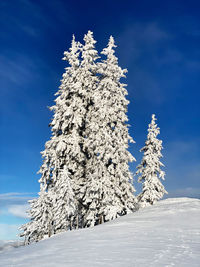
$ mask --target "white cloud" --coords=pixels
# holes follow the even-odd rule
[[[23,193],[15,192],[8,192],[10,193],[6,193],[0,194],[0,207],[4,207],[12,205],[22,205],[27,204],[27,201],[33,198],[36,193],[27,192]]]
[[[25,193],[12,192],[8,193],[0,194],[0,213],[3,210],[8,209],[8,207],[15,206],[21,206],[28,205],[28,200],[33,199],[36,195],[36,193]]]
[[[12,215],[16,217],[26,219],[28,218],[28,214],[26,212],[29,208],[28,200],[32,199],[34,198],[36,194],[34,193],[28,193],[30,192],[24,193],[14,192],[10,192],[8,193],[0,194],[0,215],[3,216]]]
[[[9,192],[7,193],[0,194],[0,199],[5,198],[18,196],[22,196],[26,195],[35,194],[31,192]]]
[[[23,193],[15,192],[10,192],[8,193],[0,194],[0,213],[1,219],[2,217],[4,221],[10,221],[8,222],[14,223],[15,221],[19,222],[19,217],[23,224],[28,217],[28,214],[26,214],[26,210],[30,209],[29,208],[28,200],[33,199],[36,194],[34,193],[27,192]],[[18,235],[21,224],[6,224],[1,223],[0,226],[0,240],[8,240],[19,239]],[[11,220],[11,215],[13,216]]]
[[[17,217],[24,218],[28,218],[27,210],[29,209],[29,205],[27,204],[23,205],[12,205],[8,207],[8,213],[9,213]]]

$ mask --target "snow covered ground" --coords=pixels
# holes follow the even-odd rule
[[[25,247],[11,248],[0,253],[0,266],[18,266],[22,267],[37,266],[41,266],[90,267],[102,266],[107,267],[116,267],[120,266],[127,267],[146,267],[161,267],[176,266],[180,267],[185,266],[195,267],[200,266],[200,199],[176,198],[163,200],[151,207],[148,207],[137,212],[120,218],[114,221],[98,226],[92,228],[73,231],[56,235],[50,238],[34,244]]]

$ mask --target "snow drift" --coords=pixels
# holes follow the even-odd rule
[[[107,267],[112,266],[141,267],[150,266],[154,267],[167,266],[191,266],[189,267],[199,266],[200,260],[200,199],[176,198],[161,201],[153,206],[142,209],[135,213],[130,214],[110,222],[91,228],[72,231],[56,235],[50,238],[28,246],[15,248],[0,253],[0,266],[18,266],[22,267],[33,266],[65,266],[70,267],[87,266],[103,266]]]

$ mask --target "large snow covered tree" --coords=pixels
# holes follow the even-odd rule
[[[40,191],[38,199],[34,200],[31,206],[30,214],[31,218],[31,222],[22,227],[23,232],[21,236],[29,237],[30,240],[34,239],[35,242],[41,239],[46,235],[46,228],[48,228],[48,235],[58,232],[56,231],[66,230],[67,226],[73,227],[72,221],[74,216],[78,211],[78,200],[75,201],[74,193],[76,190],[79,183],[78,179],[82,177],[84,168],[83,169],[84,154],[81,150],[80,145],[82,142],[82,138],[80,135],[80,128],[82,128],[83,118],[85,114],[82,96],[81,95],[81,81],[79,67],[79,56],[81,45],[75,41],[73,36],[72,45],[69,51],[64,53],[64,60],[68,61],[69,65],[66,70],[61,81],[61,86],[56,94],[57,96],[54,106],[50,108],[54,113],[53,119],[50,125],[52,131],[52,135],[49,141],[46,142],[45,146],[45,150],[41,152],[43,159],[43,163],[40,169],[39,173],[41,173],[40,184]],[[40,231],[40,219],[43,215],[43,207],[48,199],[51,203],[46,207],[48,211],[46,214],[51,214],[51,216],[46,217],[45,224],[42,231]],[[37,240],[37,236],[36,232],[31,230],[37,228],[40,236]],[[60,215],[54,211],[58,208]],[[49,231],[49,225],[51,225],[51,229]],[[65,205],[63,205],[63,201],[65,201]]]
[[[45,149],[42,153],[43,163],[40,169],[40,190],[39,197],[32,201],[30,213],[31,221],[22,227],[23,235],[28,241],[38,241],[47,236],[70,229],[92,226],[128,213],[135,209],[134,187],[131,183],[132,178],[129,169],[129,163],[134,159],[128,151],[128,144],[133,141],[128,132],[127,106],[129,102],[126,98],[127,92],[124,84],[120,82],[121,77],[125,77],[126,70],[122,70],[118,65],[118,60],[114,53],[115,46],[113,37],[110,37],[109,43],[102,53],[107,58],[101,62],[97,62],[98,54],[92,32],[88,31],[84,38],[84,45],[76,42],[74,36],[70,50],[64,53],[64,59],[70,65],[65,69],[58,92],[56,94],[55,105],[50,108],[54,113],[53,118],[50,124],[52,132],[50,140],[46,142]]]
[[[128,132],[128,126],[127,107],[129,102],[126,98],[127,93],[126,86],[127,85],[120,82],[121,78],[125,78],[126,69],[122,69],[118,64],[118,59],[115,55],[115,47],[114,38],[111,36],[107,47],[101,53],[106,56],[106,59],[99,63],[99,71],[101,75],[98,98],[97,100],[99,109],[99,114],[101,114],[101,120],[103,123],[105,128],[102,132],[102,137],[103,145],[100,146],[99,153],[99,157],[107,168],[103,183],[105,182],[106,186],[110,188],[111,194],[107,191],[105,192],[101,207],[101,213],[106,221],[108,221],[117,217],[128,213],[135,210],[136,204],[134,193],[135,190],[132,183],[132,176],[129,167],[129,162],[135,161],[135,159],[128,150],[129,142],[134,143]]]
[[[141,164],[138,165],[136,174],[139,174],[138,182],[143,182],[143,188],[142,192],[138,197],[138,201],[141,207],[144,207],[150,204],[152,205],[157,201],[162,198],[165,193],[167,192],[161,182],[160,179],[164,180],[165,172],[161,170],[161,167],[164,166],[160,159],[162,156],[161,152],[162,148],[162,141],[156,138],[159,133],[160,133],[160,129],[155,122],[156,120],[155,116],[153,113],[151,122],[149,125],[147,139],[144,147],[139,151],[144,152],[143,160],[142,158]]]
[[[95,214],[97,214],[97,207],[95,203],[98,197],[96,194],[96,189],[98,186],[98,175],[95,177],[93,172],[96,165],[94,147],[97,138],[96,134],[95,129],[98,129],[99,122],[96,121],[94,110],[95,110],[95,103],[94,94],[98,89],[98,84],[97,67],[96,60],[99,58],[97,50],[95,48],[95,44],[96,42],[93,37],[93,33],[90,30],[84,37],[84,44],[82,48],[82,61],[80,67],[82,74],[81,79],[83,91],[83,98],[85,99],[84,103],[86,111],[84,118],[84,122],[82,128],[81,135],[83,139],[82,146],[82,150],[85,156],[84,169],[84,174],[81,185],[79,190],[81,199],[80,198],[81,208],[81,215],[79,219],[81,227],[90,226],[95,224]]]
[[[126,114],[128,102],[126,98],[127,92],[125,85],[120,82],[120,78],[125,77],[126,70],[122,70],[118,65],[118,60],[114,53],[115,46],[113,37],[111,36],[107,47],[101,53],[106,56],[106,60],[97,64],[99,77],[100,79],[97,87],[93,86],[94,89],[91,98],[92,104],[89,108],[86,119],[86,135],[85,146],[89,154],[86,166],[86,174],[87,180],[83,188],[84,194],[84,204],[87,204],[87,211],[83,221],[86,226],[98,224],[104,221],[108,221],[132,211],[136,208],[135,198],[133,194],[135,190],[131,183],[132,177],[130,172],[128,163],[134,160],[132,156],[128,151],[128,143],[133,141],[128,132],[128,127],[127,123],[128,119]]]

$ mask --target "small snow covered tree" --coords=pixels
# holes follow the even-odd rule
[[[151,122],[149,125],[147,139],[144,147],[139,151],[144,152],[144,155],[140,165],[137,166],[137,172],[135,173],[140,175],[138,181],[143,183],[143,188],[142,192],[138,197],[138,201],[141,207],[144,207],[150,204],[152,205],[157,201],[162,198],[165,193],[167,192],[161,182],[160,179],[164,180],[165,172],[161,170],[161,166],[165,166],[159,161],[162,156],[161,152],[162,148],[162,141],[156,138],[159,133],[160,133],[160,129],[155,122],[156,119],[153,113]]]
[[[31,220],[20,228],[20,230],[24,231],[20,234],[20,237],[24,237],[25,239],[25,244],[28,244],[34,241],[37,242],[46,237],[52,236],[53,232],[53,222],[52,203],[52,199],[50,199],[50,194],[47,193],[44,189],[45,188],[41,188],[38,199],[34,199],[29,201],[31,208],[28,212]]]

